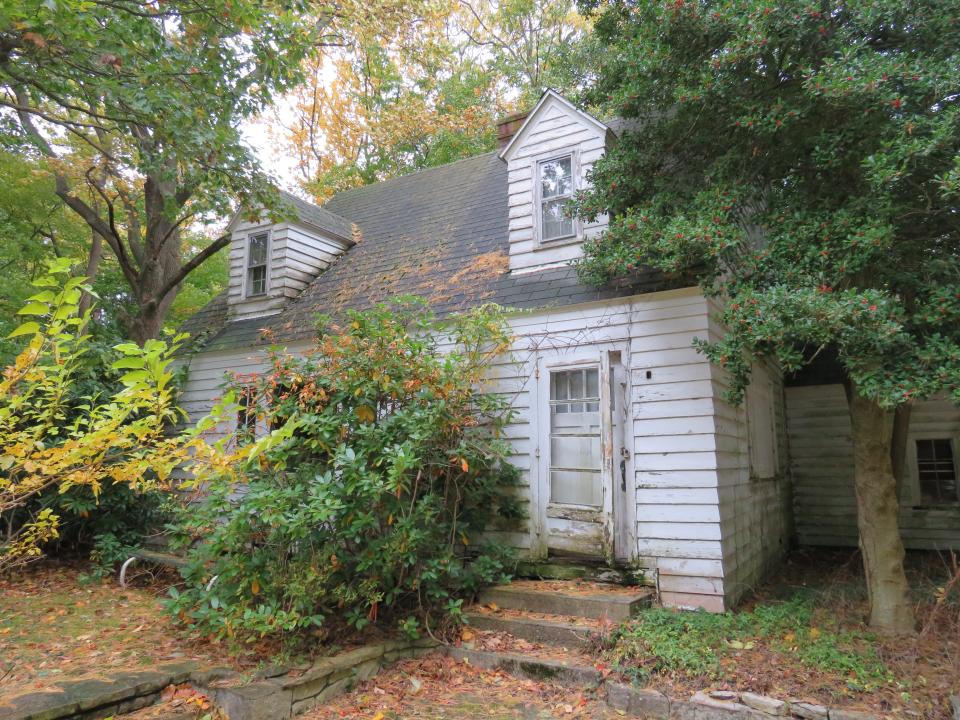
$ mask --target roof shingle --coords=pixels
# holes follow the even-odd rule
[[[462,311],[488,301],[515,309],[535,309],[576,304],[661,289],[670,285],[660,273],[641,273],[627,285],[598,289],[580,284],[574,268],[564,267],[517,275],[509,274],[507,167],[496,151],[341,193],[328,200],[325,210],[352,223],[359,231],[352,246],[276,316],[226,323],[226,314],[219,312],[219,296],[197,315],[219,324],[219,329],[191,321],[187,324],[203,328],[210,338],[204,349],[213,350],[305,339],[314,336],[316,315],[341,315],[348,310],[362,310],[404,294],[424,297],[439,316]]]

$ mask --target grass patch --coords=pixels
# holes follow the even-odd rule
[[[893,676],[881,661],[874,646],[875,637],[870,632],[832,627],[830,618],[818,608],[810,594],[800,591],[788,599],[756,605],[752,610],[719,614],[677,611],[659,608],[648,609],[619,628],[614,635],[610,658],[620,670],[643,682],[658,674],[718,681],[727,679],[727,665],[758,654],[777,655],[777,665],[798,665],[843,677],[849,689],[859,691],[871,690],[893,681]]]

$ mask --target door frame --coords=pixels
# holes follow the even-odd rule
[[[605,342],[573,349],[551,348],[538,350],[534,359],[534,402],[530,403],[533,414],[531,420],[533,455],[531,471],[531,556],[541,558],[548,557],[548,512],[567,509],[572,513],[587,517],[596,512],[603,536],[603,554],[596,559],[624,562],[632,560],[636,553],[635,496],[630,419],[630,372],[624,361],[628,357],[626,342]],[[550,504],[550,373],[556,371],[571,370],[588,367],[598,368],[600,376],[601,472],[603,499],[600,510],[594,511],[586,507]],[[627,457],[621,457],[621,448],[627,448]],[[621,460],[626,481],[622,483]]]

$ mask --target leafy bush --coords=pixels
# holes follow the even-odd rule
[[[52,262],[49,273],[34,282],[38,290],[18,314],[31,318],[11,333],[11,338],[29,337],[27,344],[0,378],[0,518],[6,535],[0,541],[0,572],[40,557],[42,544],[59,537],[60,519],[56,507],[37,502],[39,497],[81,492],[97,500],[105,486],[113,484],[140,491],[158,487],[183,457],[178,455],[181,439],[165,435],[178,416],[169,368],[175,348],[153,339],[141,347],[131,343],[117,345],[111,355],[111,367],[120,372],[115,391],[102,395],[79,395],[77,389],[85,374],[84,358],[91,345],[87,329],[91,312],[79,312],[84,279],[70,276],[70,259]]]
[[[501,432],[512,415],[506,397],[478,392],[490,365],[505,352],[510,342],[497,309],[486,307],[441,324],[413,300],[396,305],[352,314],[345,326],[325,326],[315,349],[303,357],[275,354],[269,374],[235,379],[233,393],[257,401],[257,423],[285,428],[289,436],[273,445],[248,472],[241,492],[230,478],[207,474],[197,479],[208,489],[204,501],[184,514],[178,528],[183,538],[205,538],[191,552],[184,591],[173,591],[168,607],[182,619],[207,633],[243,641],[265,636],[295,641],[311,628],[322,635],[349,626],[359,630],[372,623],[395,623],[412,636],[435,624],[438,617],[458,614],[462,597],[482,583],[501,579],[506,561],[502,550],[474,547],[479,532],[497,517],[518,517],[519,509],[505,486],[515,483],[518,471],[507,461],[510,449]],[[465,556],[479,552],[479,558],[468,564]]]
[[[890,682],[891,678],[876,654],[869,634],[852,632],[832,632],[816,626],[814,601],[803,594],[797,594],[786,601],[760,605],[749,611],[718,613],[676,611],[662,608],[649,609],[620,627],[614,634],[611,658],[620,669],[639,679],[646,679],[655,674],[680,675],[696,678],[722,679],[724,674],[721,660],[732,653],[760,649],[788,656],[803,665],[844,675],[851,689],[865,690]]]

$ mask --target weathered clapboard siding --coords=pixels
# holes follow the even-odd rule
[[[843,387],[838,384],[786,388],[787,420],[791,452],[791,469],[794,485],[794,510],[798,542],[805,545],[824,545],[857,546],[858,538],[854,489],[852,443],[847,401]],[[916,482],[914,442],[918,437],[958,437],[960,433],[960,408],[945,400],[917,402],[911,414],[907,475],[901,496],[900,525],[905,547],[921,549],[960,548],[960,507],[922,508]]]
[[[729,546],[725,535],[749,525],[757,512],[745,517],[728,511],[742,491],[734,480],[742,473],[744,449],[729,450],[730,437],[740,431],[743,422],[715,399],[724,382],[692,345],[693,337],[707,337],[710,324],[708,303],[696,289],[685,289],[510,316],[509,322],[515,339],[511,354],[493,367],[482,390],[508,396],[517,415],[505,433],[514,448],[510,461],[520,469],[521,481],[516,491],[528,507],[527,519],[513,526],[492,528],[488,536],[542,557],[549,537],[554,550],[601,552],[601,538],[585,533],[584,524],[567,517],[546,517],[543,511],[550,486],[543,467],[546,451],[538,408],[548,400],[536,376],[547,358],[599,358],[602,352],[619,349],[628,384],[625,439],[630,450],[627,516],[631,524],[625,556],[657,577],[663,604],[721,610],[729,605],[731,591],[727,573],[735,573],[735,588],[749,559],[743,544],[751,536],[742,534],[740,545]],[[219,395],[226,372],[252,373],[266,369],[264,355],[256,351],[203,353],[193,358],[182,400],[193,419],[205,413]],[[779,512],[773,498],[761,494],[752,504]],[[292,352],[303,352],[305,344],[288,348]]]
[[[504,156],[508,163],[508,209],[509,217],[510,269],[515,272],[526,272],[538,268],[567,262],[582,255],[582,240],[600,232],[607,224],[605,216],[581,226],[578,237],[539,245],[536,238],[535,216],[536,190],[535,166],[538,158],[570,150],[576,153],[575,168],[576,188],[581,189],[587,186],[589,170],[606,149],[607,131],[603,126],[584,115],[559,97],[548,93],[533,111],[517,137]]]
[[[291,223],[273,223],[266,219],[253,222],[240,221],[234,226],[230,247],[228,300],[231,319],[242,319],[269,315],[280,311],[287,301],[297,296],[316,276],[330,265],[347,247],[346,242],[337,238],[325,236],[316,231]],[[247,238],[261,232],[269,232],[269,258],[266,296],[245,297]]]
[[[788,454],[786,423],[781,374],[772,364],[762,364],[755,367],[753,385],[768,381],[772,387],[771,400],[772,440],[777,446],[777,465],[770,477],[758,477],[751,467],[748,417],[745,404],[734,406],[723,398],[730,385],[729,373],[716,365],[710,365],[714,386],[713,402],[716,439],[719,513],[722,532],[723,589],[727,608],[731,606],[749,590],[760,582],[782,559],[789,547],[793,531],[787,458]],[[710,331],[706,338],[714,342],[723,336],[724,330],[716,319],[719,308],[710,300]],[[749,418],[754,423],[761,418]],[[747,394],[755,390],[752,385]]]
[[[221,398],[228,379],[234,375],[248,375],[265,372],[269,368],[267,354],[261,349],[244,349],[219,352],[200,353],[189,359],[186,379],[180,397],[180,405],[186,413],[190,422],[195,422],[209,413],[214,404]],[[207,437],[212,441],[235,430],[235,419],[231,418],[227,421],[231,427],[219,427]],[[301,352],[307,348],[307,344],[288,346],[288,351],[292,353]]]

